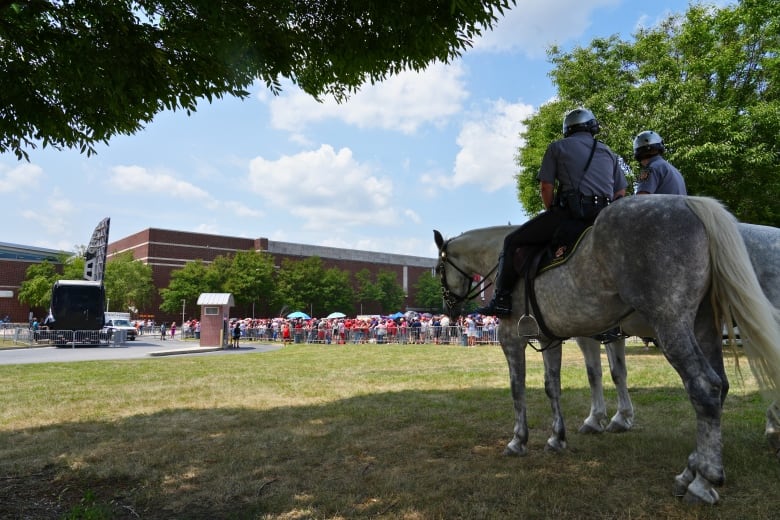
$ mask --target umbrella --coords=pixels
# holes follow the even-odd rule
[[[287,315],[287,318],[292,319],[301,318],[306,319],[310,319],[310,316],[304,312],[300,311],[296,311]]]
[[[403,317],[404,317],[404,313],[400,312],[397,312],[388,316],[388,318],[393,319],[397,319]]]
[[[326,316],[326,319],[343,318],[347,316],[343,313],[339,312],[333,312]]]

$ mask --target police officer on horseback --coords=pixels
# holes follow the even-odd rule
[[[637,195],[648,194],[666,194],[687,195],[685,182],[680,172],[663,157],[665,150],[664,142],[659,134],[651,130],[647,130],[638,134],[633,141],[634,158],[640,162],[641,169],[635,191]]]
[[[548,245],[556,231],[565,221],[574,220],[589,225],[594,221],[599,211],[618,198],[624,196],[627,185],[624,170],[625,164],[609,147],[595,138],[600,129],[599,124],[593,113],[585,108],[578,108],[566,113],[563,122],[563,138],[548,145],[537,178],[540,183],[540,194],[546,210],[524,224],[505,238],[503,250],[499,258],[493,298],[487,306],[476,311],[485,315],[508,316],[512,309],[512,293],[518,277],[513,265],[514,250],[522,246],[526,252],[520,271],[527,266],[530,255],[528,251]]]

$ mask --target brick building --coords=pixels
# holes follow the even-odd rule
[[[432,271],[437,263],[433,258],[326,247],[275,241],[264,238],[246,238],[149,228],[108,244],[108,262],[115,255],[128,251],[133,252],[133,258],[151,266],[153,282],[158,289],[168,286],[172,270],[182,268],[187,261],[200,260],[209,263],[219,256],[226,256],[238,251],[250,250],[269,253],[273,258],[275,265],[280,266],[283,259],[300,260],[314,256],[321,258],[325,269],[334,267],[353,273],[366,269],[374,275],[380,271],[394,272],[407,297],[407,303],[414,301],[415,291],[414,286],[422,273]],[[156,320],[181,320],[181,314],[167,316],[159,310],[160,298],[156,293],[148,311],[140,311],[145,314],[154,314]],[[258,315],[276,314],[266,309],[259,301]],[[363,313],[378,313],[379,309],[364,305]]]
[[[62,252],[49,249],[0,242],[0,321],[7,316],[12,322],[21,323],[27,322],[31,319],[30,312],[41,313],[43,309],[32,309],[27,305],[19,302],[18,295],[21,283],[25,278],[26,272],[29,266],[47,261],[55,265],[59,263],[59,259]],[[40,319],[46,315],[38,315]]]
[[[107,261],[117,254],[129,251],[133,252],[133,258],[151,266],[153,284],[158,289],[168,286],[172,270],[182,268],[187,261],[200,260],[209,263],[219,256],[226,256],[238,251],[251,250],[268,253],[273,257],[275,265],[280,265],[283,259],[300,260],[313,256],[321,257],[325,269],[334,267],[354,273],[366,269],[374,275],[380,271],[396,272],[396,278],[407,295],[407,303],[413,302],[415,294],[414,286],[422,273],[432,271],[437,263],[433,258],[326,247],[274,241],[263,238],[245,238],[149,228],[139,232],[109,243]],[[0,298],[0,320],[7,314],[16,322],[28,321],[29,307],[18,302],[18,291],[28,265],[46,260],[57,263],[59,251],[0,243],[0,291],[12,292],[14,297]],[[181,321],[181,313],[168,316],[158,309],[161,299],[155,290],[152,302],[148,309],[139,309],[139,314],[153,316],[156,321]],[[363,313],[375,313],[380,311],[364,304]],[[198,313],[198,309],[187,309],[186,318],[196,317],[189,312]]]

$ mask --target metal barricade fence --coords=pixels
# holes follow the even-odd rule
[[[91,346],[106,346],[110,344],[112,340],[112,333],[96,330],[55,330],[42,328],[38,330],[33,330],[29,328],[16,327],[13,331],[13,338],[10,340],[16,345],[25,345],[29,347],[47,345],[62,347]],[[123,344],[126,340],[126,336],[121,334],[117,336],[117,344]]]
[[[473,328],[470,336],[466,326],[454,325],[445,327],[428,325],[420,327],[403,327],[389,328],[383,331],[377,328],[341,330],[335,327],[315,327],[307,326],[297,331],[291,327],[289,341],[293,343],[322,344],[434,344],[470,346],[498,344],[498,325],[478,326]],[[262,341],[279,343],[283,342],[282,331],[269,327],[252,327],[244,329],[241,341]],[[144,334],[160,336],[159,326],[145,327]],[[182,331],[182,338],[191,338],[194,334]]]
[[[454,325],[446,327],[401,327],[382,330],[377,328],[361,329],[345,329],[343,335],[333,329],[304,328],[300,336],[299,342],[315,344],[433,344],[470,346],[481,345],[498,345],[498,326],[482,326],[473,328],[470,336],[465,326]],[[267,338],[269,342],[274,338]],[[281,341],[280,337],[275,341]]]

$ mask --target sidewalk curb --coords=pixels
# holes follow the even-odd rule
[[[224,349],[221,347],[185,347],[183,348],[162,350],[158,351],[149,352],[148,355],[151,356],[164,356],[182,354],[186,354],[201,353],[218,351]]]

